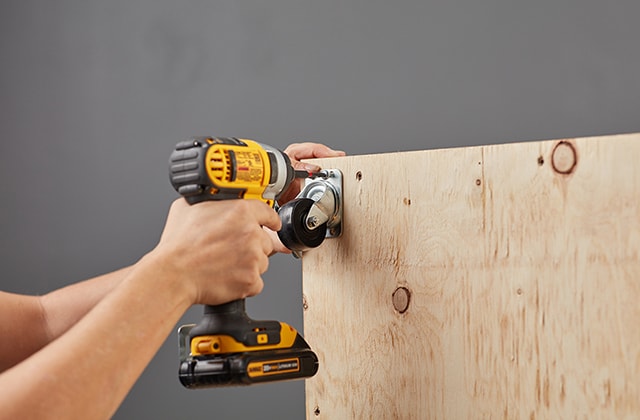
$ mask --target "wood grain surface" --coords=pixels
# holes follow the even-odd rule
[[[306,383],[307,419],[327,419],[640,418],[640,134],[623,135],[358,156],[317,160],[323,167],[341,169],[344,175],[344,233],[303,256],[304,335],[320,359],[320,371]]]

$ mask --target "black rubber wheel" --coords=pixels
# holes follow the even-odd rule
[[[309,212],[314,203],[313,199],[305,198],[299,198],[291,201],[281,207],[278,212],[282,222],[282,228],[278,233],[279,238],[286,247],[293,251],[302,251],[319,246],[323,242],[326,235],[327,227],[326,222],[312,230],[306,225],[306,219]]]

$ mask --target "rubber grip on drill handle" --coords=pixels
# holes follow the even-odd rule
[[[280,331],[281,327],[280,322],[267,320],[267,321],[251,319],[246,313],[245,304],[245,299],[239,299],[220,305],[205,305],[203,318],[200,321],[190,332],[190,338],[206,335],[213,335],[222,334],[231,336],[237,341],[249,346],[253,346],[258,345],[258,334],[267,334],[269,343],[280,343]]]

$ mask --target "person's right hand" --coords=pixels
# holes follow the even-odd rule
[[[157,247],[152,251],[159,259],[164,273],[174,277],[176,282],[182,282],[190,295],[193,303],[215,305],[258,294],[262,291],[263,283],[261,276],[268,268],[268,257],[273,251],[273,242],[262,226],[275,231],[280,229],[281,222],[276,212],[266,204],[257,200],[242,200],[208,201],[190,205],[181,197],[172,204],[163,233]]]

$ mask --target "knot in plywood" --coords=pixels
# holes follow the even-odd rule
[[[392,302],[395,310],[401,314],[407,311],[410,303],[411,295],[410,291],[405,287],[398,287],[392,295]]]
[[[573,172],[575,167],[577,164],[577,156],[575,146],[571,143],[567,141],[560,141],[555,147],[552,154],[552,164],[553,168],[557,173],[564,174],[569,174]]]

